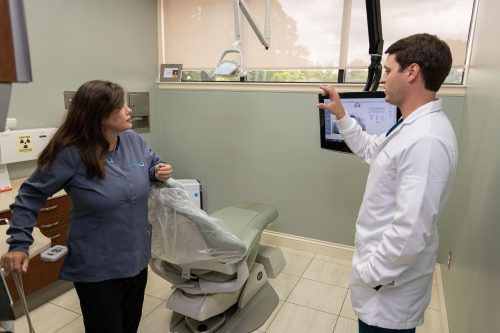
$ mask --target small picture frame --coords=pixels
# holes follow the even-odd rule
[[[181,81],[182,71],[182,64],[161,64],[160,71],[160,82],[179,82]]]

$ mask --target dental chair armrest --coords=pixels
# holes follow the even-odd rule
[[[233,275],[238,271],[237,264],[226,264],[213,261],[201,261],[197,262],[192,262],[185,264],[177,264],[182,270],[181,276],[185,279],[189,279],[193,277],[191,274],[191,270],[205,270],[219,272],[228,275]]]
[[[197,284],[193,287],[188,287],[178,286],[185,292],[191,294],[203,294],[226,293],[232,293],[241,290],[247,279],[248,279],[249,273],[248,267],[246,261],[243,261],[236,264],[236,271],[237,275],[235,279],[225,282],[213,282],[204,280],[200,278]]]

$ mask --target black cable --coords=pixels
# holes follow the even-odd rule
[[[369,53],[371,56],[371,62],[368,69],[368,75],[364,90],[365,91],[376,91],[378,87],[382,71],[382,67],[380,63],[382,58],[383,44],[381,19],[380,0],[365,0],[366,6],[369,41]]]

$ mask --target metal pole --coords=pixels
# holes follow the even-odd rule
[[[262,33],[258,28],[255,23],[255,21],[251,14],[245,1],[246,0],[239,0],[239,5],[243,13],[247,19],[250,25],[260,41],[265,47],[267,49],[269,48],[269,44],[268,42]]]

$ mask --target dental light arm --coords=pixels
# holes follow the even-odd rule
[[[250,12],[245,0],[233,0],[234,17],[235,25],[235,40],[233,44],[233,48],[225,50],[222,54],[216,67],[214,70],[207,72],[202,72],[202,81],[214,81],[216,76],[223,77],[240,77],[241,82],[245,80],[247,73],[243,66],[243,55],[241,49],[241,11],[246,18],[257,37],[264,46],[266,50],[270,47],[270,0],[265,0],[265,20],[264,33],[258,28],[253,17]],[[239,53],[239,63],[231,60],[224,60],[224,56],[231,53]]]
[[[270,46],[270,0],[265,0],[265,18],[264,35],[257,26],[253,17],[250,12],[245,0],[234,0],[235,22],[235,26],[236,40],[239,41],[241,40],[241,31],[240,27],[241,23],[240,10],[244,15],[258,38],[267,51]]]

